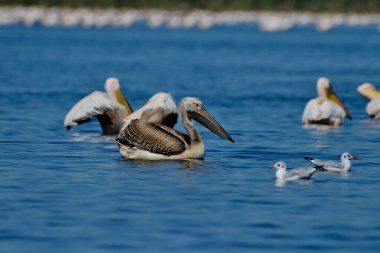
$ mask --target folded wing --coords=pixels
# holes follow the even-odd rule
[[[169,131],[162,127],[153,123],[138,119],[134,119],[127,123],[120,132],[116,140],[118,142],[121,144],[126,145],[148,151],[154,153],[168,155],[172,155],[180,153],[184,151],[186,147],[186,142],[179,135],[174,132]]]

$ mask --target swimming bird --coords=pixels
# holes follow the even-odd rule
[[[107,78],[105,85],[105,92],[96,91],[85,97],[75,104],[67,114],[64,120],[64,127],[68,130],[75,126],[91,121],[91,118],[96,117],[100,124],[104,134],[117,134],[128,119],[134,119],[141,118],[156,123],[172,127],[176,124],[178,114],[176,106],[170,94],[161,92],[157,93],[149,99],[147,103],[137,111],[134,112],[129,102],[124,97],[120,88],[119,80],[115,78]]]
[[[374,85],[368,83],[364,83],[357,88],[358,92],[367,98],[369,101],[366,106],[366,111],[369,116],[372,117],[377,120],[380,120],[380,91],[377,91]]]
[[[270,168],[277,169],[276,174],[276,178],[283,181],[289,181],[303,179],[310,179],[312,175],[316,172],[317,169],[312,167],[298,168],[287,170],[287,167],[285,162],[279,161]]]
[[[302,118],[302,122],[304,125],[315,124],[320,124],[337,126],[343,124],[345,118],[352,119],[350,113],[344,104],[341,100],[336,94],[333,90],[329,80],[329,79],[322,77],[318,79],[317,85],[318,97],[313,99],[308,102],[304,110]]]
[[[327,161],[311,158],[313,157],[305,157],[304,159],[309,161],[315,165],[316,165],[316,168],[328,171],[335,172],[349,172],[351,168],[351,164],[350,160],[359,159],[347,152],[343,152],[341,156],[341,163],[333,161]]]
[[[126,158],[137,159],[155,160],[178,159],[204,159],[205,153],[204,144],[197,130],[191,120],[197,121],[216,134],[229,141],[235,142],[216,120],[205,110],[202,102],[198,98],[188,97],[182,100],[179,107],[180,118],[183,126],[187,132],[187,134],[182,133],[172,128],[150,122],[140,119],[130,120],[123,128],[115,140],[119,145],[121,155]]]

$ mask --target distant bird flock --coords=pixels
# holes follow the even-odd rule
[[[143,22],[152,28],[162,27],[173,28],[191,28],[208,29],[218,25],[257,24],[260,29],[264,31],[285,31],[297,26],[313,25],[319,32],[327,31],[339,25],[356,26],[365,26],[372,25],[377,26],[380,32],[380,14],[330,13],[294,12],[234,11],[223,11],[217,12],[201,10],[186,11],[146,10],[124,9],[106,8],[108,9],[86,8],[44,7],[20,7],[0,7],[0,26],[18,24],[22,24],[29,26],[40,24],[48,27],[52,26],[75,27],[73,26],[88,27],[102,27],[106,26],[117,27],[129,27],[136,23]]]

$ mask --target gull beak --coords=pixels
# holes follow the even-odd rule
[[[199,111],[189,112],[188,114],[190,118],[195,120],[216,134],[225,139],[229,141],[234,143],[234,141],[229,135],[217,121],[203,108]]]
[[[342,108],[345,112],[347,118],[351,120],[353,120],[352,119],[351,115],[349,111],[345,105],[342,101],[333,90],[332,88],[328,88],[326,94],[327,94],[327,98],[342,107]]]
[[[134,112],[133,111],[133,110],[131,106],[127,100],[125,98],[122,93],[120,89],[119,89],[115,91],[115,95],[117,102],[121,104],[127,109],[128,115]]]
[[[275,166],[273,165],[268,168],[270,169],[275,169]]]
[[[356,156],[352,156],[351,160],[352,159],[353,160],[357,160],[359,158]]]

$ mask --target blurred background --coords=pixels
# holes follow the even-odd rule
[[[177,10],[187,10],[198,9],[219,10],[276,10],[287,11],[291,10],[341,12],[376,12],[380,10],[380,0],[291,0],[237,0],[233,1],[219,0],[206,1],[202,0],[1,0],[0,4],[5,5],[23,5],[27,6],[34,5],[51,6],[88,7],[114,7],[137,8],[155,8]]]
[[[341,252],[378,252],[380,248],[380,171],[379,154],[380,124],[366,116],[365,107],[368,101],[356,92],[357,86],[367,81],[380,87],[380,0],[323,0],[157,1],[57,1],[10,1],[0,0],[0,251],[8,253],[41,252],[164,252]],[[65,115],[75,103],[95,90],[103,91],[105,80],[112,76],[118,78],[125,95],[135,109],[140,107],[155,93],[161,91],[170,92],[178,105],[183,97],[194,96],[201,99],[209,113],[213,115],[237,142],[233,144],[218,137],[200,125],[195,124],[205,142],[206,156],[205,161],[133,161],[122,159],[112,136],[103,136],[96,120],[66,131],[63,125]],[[335,91],[350,110],[353,120],[338,128],[304,128],[301,119],[305,104],[317,95],[316,82],[321,75],[329,78]],[[337,161],[344,150],[357,156],[350,174],[317,173],[311,180],[277,185],[274,171],[267,168],[282,159],[289,167],[310,166],[302,157],[308,156]],[[179,122],[174,128],[185,131]]]

